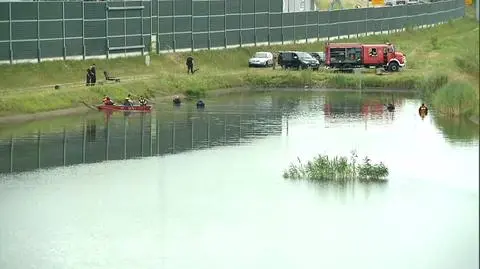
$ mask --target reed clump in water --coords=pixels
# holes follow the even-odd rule
[[[365,157],[361,163],[357,162],[358,156],[356,152],[352,151],[350,159],[346,157],[338,156],[331,158],[329,156],[320,154],[306,163],[304,163],[297,157],[298,163],[291,163],[288,169],[284,170],[283,177],[285,178],[297,180],[298,179],[306,179],[316,181],[326,181],[349,182],[355,181],[366,182],[385,182],[386,178],[389,174],[389,170],[382,162],[378,163],[372,163],[368,157]]]

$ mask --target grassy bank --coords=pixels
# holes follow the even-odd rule
[[[433,28],[414,31],[409,28],[405,32],[351,39],[348,41],[373,42],[391,42],[407,55],[408,68],[402,72],[379,77],[372,72],[361,76],[350,74],[334,74],[326,72],[288,71],[265,69],[249,69],[246,65],[248,59],[255,51],[266,50],[274,51],[291,49],[310,51],[323,50],[323,43],[295,44],[281,46],[240,48],[225,50],[192,52],[200,70],[194,75],[187,75],[184,62],[187,55],[191,53],[174,53],[151,56],[151,66],[145,66],[143,57],[103,60],[43,62],[39,64],[0,65],[1,78],[0,85],[2,96],[0,103],[0,116],[25,113],[32,113],[81,106],[81,101],[97,103],[105,93],[115,99],[124,98],[128,93],[153,97],[181,94],[201,95],[213,89],[239,87],[280,87],[284,86],[301,87],[308,85],[314,87],[349,88],[366,87],[384,87],[417,89],[423,92],[427,103],[432,103],[438,110],[449,114],[478,113],[478,23],[470,15],[466,18]],[[93,62],[97,65],[98,73],[108,70],[111,74],[122,78],[122,82],[88,87],[84,86],[85,69]],[[463,108],[452,111],[450,102],[447,88],[463,91],[465,85],[470,85],[469,94],[458,94],[459,99],[470,98],[473,102],[460,102]],[[54,89],[53,85],[60,85],[60,89]],[[472,63],[473,56],[477,59],[477,63]],[[472,99],[471,93],[475,93],[477,97]]]

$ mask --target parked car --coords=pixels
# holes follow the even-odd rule
[[[279,53],[278,60],[278,64],[284,69],[291,68],[300,69],[306,69],[310,68],[314,70],[319,70],[319,61],[306,52],[294,51],[283,51]]]
[[[323,65],[325,62],[325,53],[323,52],[310,52],[309,54],[313,57],[318,60],[320,65]]]
[[[407,0],[407,4],[410,5],[415,4],[419,4],[419,0]]]
[[[249,59],[249,67],[268,67],[273,66],[274,57],[272,53],[270,52],[256,52],[254,56],[253,57]]]

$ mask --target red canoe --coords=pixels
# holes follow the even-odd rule
[[[144,106],[134,105],[134,106],[114,105],[99,105],[96,107],[100,110],[121,111],[133,111],[144,112],[151,111],[152,106],[148,105]]]

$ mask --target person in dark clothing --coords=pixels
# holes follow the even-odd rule
[[[90,86],[91,82],[91,72],[90,68],[88,68],[86,74],[86,86]]]
[[[187,73],[189,73],[193,74],[195,72],[193,68],[194,64],[194,60],[192,56],[188,56],[186,60],[187,69]]]
[[[90,66],[91,78],[91,86],[95,85],[96,81],[96,65],[94,64],[92,64],[91,68]]]

